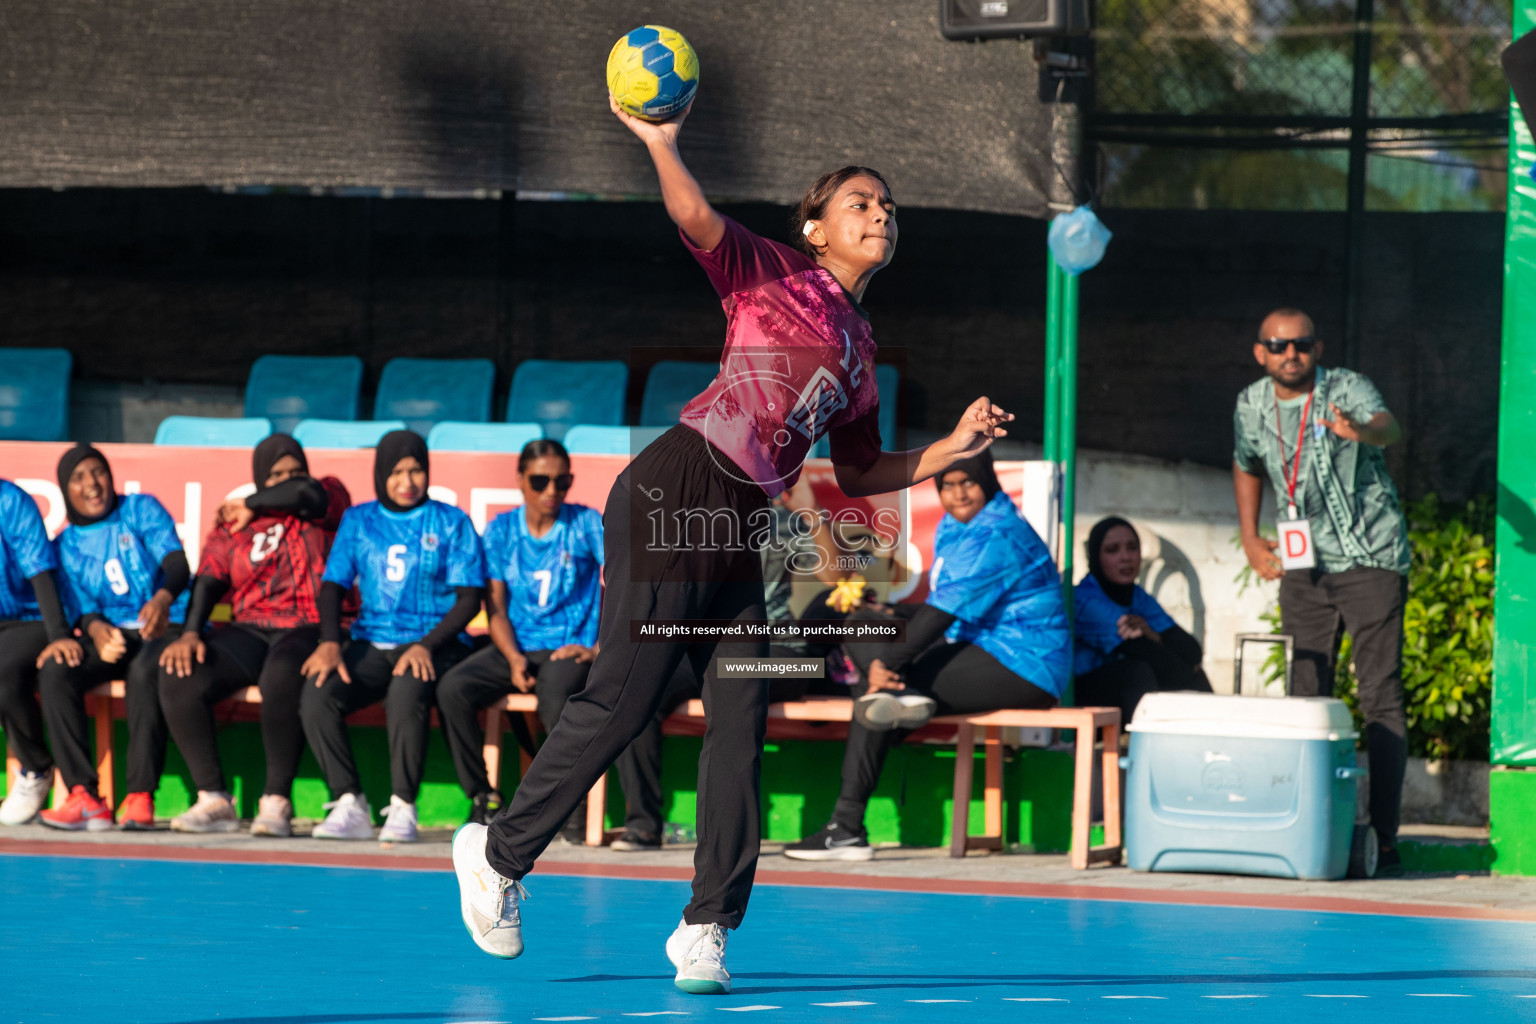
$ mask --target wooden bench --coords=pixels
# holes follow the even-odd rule
[[[981,714],[938,718],[914,735],[918,738],[946,738],[952,735],[957,746],[950,856],[962,857],[971,849],[1001,850],[1003,845],[1002,727],[1041,727],[1074,732],[1076,738],[1070,862],[1079,871],[1097,863],[1116,864],[1122,860],[1119,758],[1120,711],[1115,708],[1060,708],[1045,710],[1001,710]],[[845,730],[806,729],[818,723],[848,724],[852,719],[852,701],[844,698],[814,698],[770,705],[768,716],[769,739],[845,739]],[[111,806],[117,806],[111,721],[124,715],[125,683],[118,681],[102,685],[87,695],[87,711],[94,719],[100,794]],[[515,693],[492,705],[485,713],[484,761],[489,779],[500,778],[507,713],[524,714],[531,734],[539,730],[536,695]],[[585,842],[599,847],[622,831],[604,829],[607,788],[606,772],[589,791]],[[978,729],[984,748],[983,834],[969,835],[969,813]],[[1104,843],[1094,848],[1090,840],[1094,741],[1101,742]],[[679,706],[666,721],[670,732],[701,735],[704,723],[703,701],[696,699]],[[234,713],[244,706],[261,704],[260,690],[254,686],[238,692],[221,705]],[[348,716],[349,724],[383,725],[382,704]],[[67,795],[56,771],[55,806]],[[527,770],[532,752],[520,749],[521,769]],[[8,779],[14,779],[17,765],[7,756]]]

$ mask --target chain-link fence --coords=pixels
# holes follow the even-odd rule
[[[1352,159],[1361,163],[1355,194],[1367,210],[1484,210],[1503,209],[1508,98],[1497,55],[1510,40],[1511,0],[1098,0],[1094,38],[1096,71],[1091,132],[1099,150],[1102,199],[1108,205],[1141,207],[1346,210],[1350,205]]]

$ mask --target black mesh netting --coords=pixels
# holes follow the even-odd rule
[[[767,3],[504,0],[369,0],[262,0],[238,5],[192,0],[9,0],[0,12],[0,186],[83,186],[258,185],[470,190],[483,188],[620,194],[656,191],[644,152],[607,111],[602,68],[613,39],[640,22],[662,22],[682,30],[702,55],[701,97],[685,131],[685,155],[709,193],[731,198],[790,202],[819,173],[848,161],[883,169],[901,203],[1042,215],[1049,114],[1035,99],[1035,68],[1027,44],[1014,41],[967,46],[940,38],[933,0],[777,0]]]

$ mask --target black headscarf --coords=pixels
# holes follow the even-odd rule
[[[996,476],[992,455],[990,449],[985,449],[980,453],[953,463],[934,477],[936,488],[942,492],[944,476],[955,471],[963,471],[977,484],[983,489],[986,501],[990,501],[1002,488]]]
[[[301,444],[288,434],[275,433],[262,440],[255,448],[253,454],[253,482],[258,490],[265,489],[265,482],[272,471],[273,466],[284,456],[292,456],[298,460],[306,473],[308,472],[307,459]]]
[[[88,526],[107,518],[115,511],[118,501],[109,463],[99,450],[86,443],[80,443],[66,452],[61,458],[57,469],[58,481],[61,493],[65,496],[66,515],[69,523],[78,526]],[[68,497],[68,484],[72,474],[79,464],[90,457],[101,461],[107,472],[109,501],[105,512],[99,516],[87,516],[77,510]]]
[[[1108,533],[1117,526],[1123,526],[1134,531],[1134,527],[1126,520],[1117,516],[1109,516],[1096,523],[1091,530],[1085,545],[1089,571],[1106,595],[1117,604],[1127,607],[1131,605],[1135,590],[1135,583],[1120,584],[1110,581],[1104,574],[1101,563],[1101,550]]]
[[[399,461],[407,457],[414,457],[426,473],[430,474],[428,451],[425,440],[421,436],[410,430],[396,430],[385,434],[377,443],[374,470],[374,481],[376,497],[385,509],[396,512],[405,512],[417,506],[400,506],[388,496],[387,481]],[[426,501],[425,490],[421,500]]]

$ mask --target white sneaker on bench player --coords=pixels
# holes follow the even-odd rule
[[[926,724],[934,715],[937,705],[933,698],[913,691],[897,691],[883,690],[863,695],[855,702],[853,713],[854,720],[871,731],[889,731],[895,729],[914,729]]]

